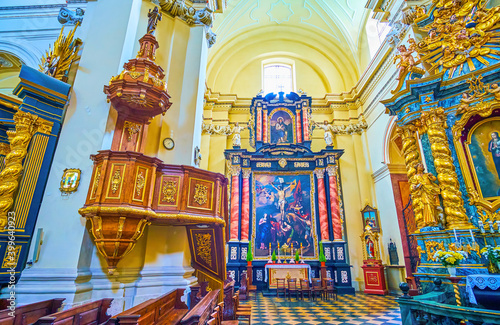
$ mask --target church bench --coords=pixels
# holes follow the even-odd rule
[[[50,324],[57,325],[96,325],[104,323],[111,317],[106,314],[108,309],[110,306],[113,299],[103,299],[77,306],[70,309],[48,315],[40,318],[34,325],[46,325]]]
[[[14,314],[14,317],[12,317],[12,310],[6,308],[11,304],[6,299],[2,299],[0,306],[3,307],[0,311],[0,325],[18,325],[31,324],[35,323],[38,319],[44,316],[51,314],[56,313],[61,306],[64,299],[53,299],[29,304],[21,306],[16,306]]]
[[[177,289],[157,298],[148,300],[117,315],[110,319],[107,324],[124,325],[150,325],[155,324],[159,325],[174,324],[179,324],[180,320],[185,316],[188,311],[187,305],[180,300],[184,294],[185,289]]]
[[[219,289],[210,292],[194,307],[184,316],[180,323],[182,325],[204,325],[207,323],[217,304],[220,291]]]

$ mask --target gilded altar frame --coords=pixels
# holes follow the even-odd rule
[[[480,187],[477,174],[469,147],[471,143],[471,139],[474,132],[478,127],[487,122],[496,120],[500,121],[500,102],[493,101],[491,102],[481,102],[474,106],[469,108],[455,124],[452,128],[454,145],[456,150],[457,156],[469,197],[470,204],[474,205],[478,208],[478,212],[485,212],[488,216],[496,212],[500,207],[500,196],[484,198]]]
[[[294,172],[284,172],[272,171],[266,172],[260,171],[256,171],[252,174],[257,175],[283,175],[287,176],[296,175],[309,175],[310,179],[311,189],[310,188],[311,194],[310,206],[311,212],[311,222],[313,226],[311,229],[313,240],[314,249],[313,247],[314,256],[310,257],[302,256],[302,260],[318,260],[318,246],[317,228],[315,201],[316,199],[315,194],[314,179],[314,175],[312,171]],[[256,256],[255,251],[256,221],[256,183],[256,177],[252,177],[252,242],[254,243],[251,248],[252,250],[252,255],[254,256],[254,260],[268,260],[270,256]]]

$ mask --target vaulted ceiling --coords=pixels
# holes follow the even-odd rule
[[[350,90],[358,80],[369,60],[369,54],[365,33],[365,23],[370,12],[365,7],[365,0],[233,0],[229,2],[226,11],[216,19],[213,29],[217,35],[217,42],[209,51],[207,83],[211,90],[226,93],[235,93],[241,96],[251,97],[260,90],[260,83],[257,83],[256,70],[260,71],[261,61],[268,59],[282,58],[295,61],[297,71],[296,80],[297,87],[316,94],[335,93]]]

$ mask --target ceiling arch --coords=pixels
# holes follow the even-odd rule
[[[224,14],[218,17],[214,25],[214,30],[217,35],[217,43],[210,49],[207,70],[207,85],[214,91],[227,93],[242,89],[237,83],[242,72],[260,75],[259,62],[277,55],[297,60],[306,76],[297,74],[297,86],[308,92],[307,86],[300,83],[302,77],[313,85],[321,84],[322,91],[330,93],[350,90],[358,80],[364,68],[360,62],[367,62],[362,57],[368,53],[358,50],[364,47],[363,40],[359,35],[366,21],[368,11],[356,1],[356,5],[345,0],[331,1],[321,0],[242,0],[230,2]],[[260,90],[260,76],[248,76],[253,81],[247,89]],[[236,94],[242,97],[253,97],[254,93]]]

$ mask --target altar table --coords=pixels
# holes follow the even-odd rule
[[[265,264],[265,281],[267,282],[269,277],[269,288],[276,288],[277,284],[276,283],[276,278],[294,278],[299,279],[308,278],[311,282],[311,269],[310,265],[306,264]],[[269,276],[267,275],[269,271]]]
[[[476,297],[473,291],[474,287],[481,289],[488,288],[496,292],[500,287],[500,275],[490,274],[476,274],[472,275],[468,275],[466,279],[466,292],[468,293],[470,302],[477,305]]]

